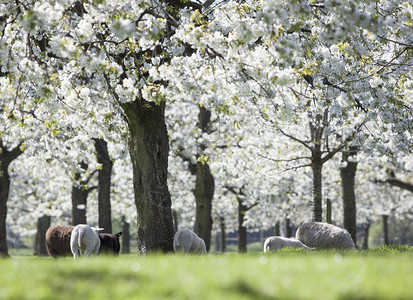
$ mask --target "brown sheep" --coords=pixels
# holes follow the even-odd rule
[[[46,233],[46,245],[49,255],[55,258],[63,256],[71,256],[72,254],[70,246],[70,240],[72,231],[75,226],[65,225],[56,225],[49,228]]]

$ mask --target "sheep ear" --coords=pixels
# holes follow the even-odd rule
[[[119,237],[122,235],[122,232],[120,232],[116,234],[118,238]]]
[[[104,228],[93,228],[99,233],[104,231]]]

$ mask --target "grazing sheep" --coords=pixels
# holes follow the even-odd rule
[[[75,226],[72,232],[70,242],[71,251],[75,259],[79,257],[79,255],[86,257],[93,255],[97,255],[101,244],[98,232],[103,229],[97,229],[84,224],[80,224]]]
[[[62,256],[68,256],[72,255],[70,244],[70,240],[72,231],[75,226],[63,225],[56,225],[49,228],[46,233],[46,245],[49,255],[55,258]]]
[[[183,254],[192,253],[206,254],[206,246],[204,240],[196,235],[193,231],[186,229],[179,229],[175,234],[173,243],[174,251],[177,252],[181,250]]]
[[[277,250],[285,247],[298,248],[303,248],[307,250],[314,250],[314,248],[310,248],[308,247],[298,240],[292,238],[288,238],[279,236],[271,236],[266,239],[264,243],[264,252],[268,252],[273,250]]]
[[[301,224],[296,233],[296,239],[300,241],[310,247],[314,247],[318,249],[355,249],[355,245],[348,231],[339,227],[327,223],[315,222]]]
[[[116,234],[103,233],[99,233],[100,243],[101,245],[99,250],[99,254],[111,254],[118,255],[120,251],[120,243],[119,239],[122,234],[122,232],[120,232]]]

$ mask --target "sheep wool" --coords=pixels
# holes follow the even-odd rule
[[[186,229],[181,229],[176,232],[174,238],[173,245],[175,253],[182,251],[183,254],[191,253],[206,254],[206,246],[204,240],[196,235],[193,231]]]
[[[319,222],[309,222],[301,225],[297,230],[296,235],[296,239],[300,241],[306,245],[310,247],[314,247],[317,249],[355,249],[355,245],[348,231],[337,226],[331,224]]]
[[[49,255],[55,258],[63,256],[68,256],[72,255],[70,244],[70,240],[72,231],[75,226],[65,225],[56,225],[49,228],[46,233],[46,244],[47,250]]]
[[[84,224],[76,225],[72,232],[70,242],[71,251],[75,259],[81,256],[87,257],[93,255],[93,256],[98,254],[101,242],[98,233],[98,229],[89,226]]]
[[[280,249],[287,247],[296,248],[303,248],[307,250],[314,250],[314,248],[310,248],[308,247],[300,241],[293,238],[289,238],[278,236],[271,236],[266,239],[264,243],[264,252],[267,252]]]

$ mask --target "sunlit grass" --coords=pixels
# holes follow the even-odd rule
[[[413,279],[413,248],[405,246],[383,247],[366,251],[305,251],[294,249],[285,249],[272,253],[259,253],[241,254],[233,253],[202,256],[164,255],[122,255],[118,257],[98,257],[76,261],[70,258],[56,260],[49,258],[17,257],[0,260],[0,299],[413,299],[413,290],[411,286]]]

